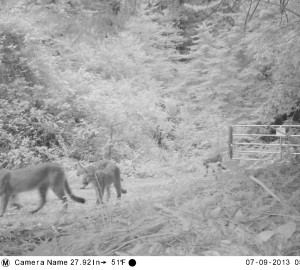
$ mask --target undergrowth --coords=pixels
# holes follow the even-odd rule
[[[161,255],[299,255],[298,240],[300,236],[297,226],[299,219],[299,176],[300,172],[295,163],[289,162],[275,162],[264,167],[260,167],[256,164],[246,166],[230,161],[226,163],[228,170],[218,173],[209,173],[208,177],[204,177],[204,171],[202,167],[189,173],[178,173],[167,181],[161,178],[157,183],[150,182],[147,187],[145,178],[139,187],[136,179],[127,184],[133,187],[130,194],[118,205],[110,204],[91,210],[66,214],[43,224],[40,218],[23,220],[25,227],[31,229],[21,229],[18,225],[14,231],[8,228],[1,231],[1,244],[4,248],[1,255]],[[266,186],[278,197],[280,201],[271,196],[269,192],[260,185],[251,180],[249,176],[253,176]]]

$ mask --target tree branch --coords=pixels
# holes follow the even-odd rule
[[[210,14],[206,16],[207,17],[203,19],[199,22],[201,22],[207,19],[213,14],[214,14],[219,7],[224,1],[225,0],[221,0],[220,3],[219,3],[215,6],[214,6],[213,10]]]
[[[274,3],[270,2],[268,2],[265,0],[257,0],[267,4],[273,5],[278,7],[282,7],[280,6],[282,5]],[[285,10],[293,14],[298,17],[300,17],[300,14],[297,13],[288,8],[287,9],[285,4]],[[288,3],[287,1],[286,5]]]
[[[260,3],[261,0],[258,0],[258,1],[249,19],[249,22],[251,20],[257,8]]]
[[[251,0],[250,5],[249,3],[249,8],[247,13],[244,25],[244,31],[245,33],[246,29],[248,19],[251,9],[253,2],[253,0]]]

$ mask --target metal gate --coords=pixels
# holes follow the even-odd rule
[[[295,156],[300,155],[300,125],[234,125],[229,127],[229,138],[228,142],[229,146],[229,155],[231,159],[244,160],[263,160],[268,159],[283,158],[284,152]],[[262,143],[262,137],[269,138],[267,137],[272,137],[273,142],[267,143]],[[270,130],[274,130],[275,134],[270,134]]]

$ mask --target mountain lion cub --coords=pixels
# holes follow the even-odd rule
[[[114,184],[117,194],[117,198],[121,198],[121,193],[127,193],[127,191],[123,189],[122,190],[121,183],[120,170],[117,165],[113,164],[109,164],[107,167],[102,170],[96,170],[94,174],[94,177],[90,178],[89,178],[92,183],[95,190],[97,199],[96,203],[99,204],[99,203],[103,203],[102,200],[104,193],[105,189],[107,193],[107,201],[109,200],[110,196],[110,188],[111,184]]]
[[[75,201],[81,203],[85,203],[85,199],[76,196],[72,194],[63,169],[60,165],[52,163],[45,163],[25,168],[13,170],[1,169],[0,172],[0,192],[1,202],[0,217],[4,215],[10,196],[14,197],[18,193],[36,189],[38,190],[41,198],[40,204],[37,209],[34,210],[30,213],[34,213],[38,211],[45,205],[46,201],[46,195],[49,188],[51,188],[56,195],[64,204],[64,209],[68,208],[67,207],[67,199],[65,195],[65,191],[69,194],[70,198]]]
[[[78,176],[83,175],[82,183],[82,187],[79,187],[84,190],[89,183],[89,179],[90,177],[94,178],[95,171],[98,170],[102,170],[108,166],[108,165],[113,164],[115,164],[107,160],[103,160],[91,164],[85,167],[79,166],[82,167],[78,170],[77,175]]]

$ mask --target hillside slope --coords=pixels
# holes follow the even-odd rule
[[[43,210],[32,217],[27,214],[35,200],[32,193],[21,195],[20,199],[25,206],[21,211],[8,210],[5,217],[1,219],[0,244],[1,255],[217,255],[299,255],[298,239],[299,233],[299,164],[290,159],[264,163],[230,161],[226,156],[223,160],[224,171],[214,163],[206,176],[203,160],[217,150],[223,154],[227,151],[227,127],[239,123],[270,122],[275,116],[295,110],[299,97],[299,27],[297,19],[300,8],[298,1],[289,1],[288,22],[273,1],[249,8],[248,1],[237,1],[240,5],[231,10],[231,1],[213,1],[208,5],[202,1],[189,1],[180,7],[156,5],[150,6],[145,2],[138,6],[132,5],[134,1],[125,1],[118,12],[102,1],[56,1],[26,1],[4,2],[0,19],[1,40],[0,127],[0,157],[1,167],[12,169],[53,160],[63,165],[77,194],[90,199],[85,206],[71,203],[68,213],[59,213],[60,202],[52,196]],[[112,149],[109,155],[120,166],[128,194],[123,196],[121,202],[115,205],[115,198],[102,207],[94,206],[94,190],[79,190],[80,179],[76,176],[76,166],[80,163],[87,164],[103,158],[105,147]]]

